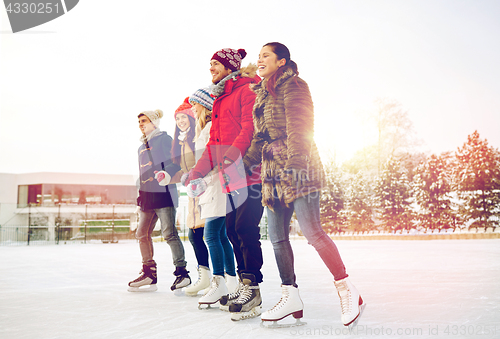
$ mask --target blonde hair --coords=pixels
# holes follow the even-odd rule
[[[195,138],[196,140],[199,136],[201,132],[205,127],[207,123],[211,121],[212,113],[212,111],[208,110],[206,107],[202,106],[203,107],[203,111],[201,112],[200,116],[196,121],[196,131]]]

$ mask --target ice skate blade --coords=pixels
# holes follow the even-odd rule
[[[360,311],[358,315],[350,324],[346,325],[347,326],[349,330],[353,330],[357,325],[358,321],[360,318],[363,312],[366,305],[366,304],[364,301],[363,304],[359,306],[359,311]]]
[[[157,291],[157,287],[155,283],[154,285],[150,285],[147,287],[146,287],[147,285],[136,287],[129,286],[127,290],[130,292],[152,292]]]
[[[234,321],[238,321],[253,318],[259,316],[261,313],[261,306],[256,306],[249,311],[247,312],[239,312],[231,313],[231,320]]]
[[[263,320],[260,325],[263,328],[268,328],[272,329],[279,328],[287,328],[301,326],[308,324],[306,322],[302,322],[300,319],[296,319],[296,322],[294,323],[288,324],[282,323],[278,323],[278,321],[267,321]]]
[[[212,307],[215,306],[219,303],[217,302],[215,303],[210,304],[206,303],[201,303],[198,305],[198,309],[201,310],[206,310],[220,308],[218,307]]]

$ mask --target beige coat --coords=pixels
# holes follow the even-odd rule
[[[180,163],[181,169],[171,179],[170,183],[179,183],[183,174],[189,172],[190,169],[193,168],[196,163],[195,155],[193,151],[189,146],[188,142],[179,141],[181,148],[181,156]],[[187,214],[186,223],[188,227],[194,229],[204,227],[205,220],[201,218],[200,214],[199,201],[199,197],[197,198],[188,198],[188,207]]]
[[[282,76],[277,80],[275,89],[276,99],[266,90],[266,79],[251,88],[257,95],[253,110],[254,126],[254,139],[244,158],[245,167],[248,169],[262,161],[262,167],[261,176],[263,184],[262,193],[262,204],[272,209],[274,202],[273,196],[274,188],[281,203],[287,206],[297,198],[315,192],[321,191],[324,181],[324,172],[317,148],[313,139],[314,131],[314,115],[313,104],[307,83],[295,75],[292,69],[288,68]],[[292,176],[285,171],[291,169],[306,172],[310,180],[300,186],[292,184]]]

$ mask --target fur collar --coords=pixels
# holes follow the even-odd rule
[[[257,84],[251,85],[251,89],[256,93],[256,97],[255,106],[260,107],[264,104],[267,97],[269,93],[267,89],[267,79],[264,79]],[[287,67],[283,74],[276,80],[275,88],[279,86],[289,79],[296,75],[296,74],[291,67]]]
[[[257,69],[257,66],[253,64],[250,64],[246,67],[244,67],[230,74],[216,84],[211,84],[209,87],[209,91],[213,96],[218,97],[224,93],[225,84],[227,80],[232,79],[236,81],[238,74],[242,77],[246,77],[251,78],[255,77]]]

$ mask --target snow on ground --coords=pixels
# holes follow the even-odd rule
[[[231,321],[229,313],[216,310],[197,310],[197,298],[174,294],[169,288],[173,280],[173,267],[169,248],[166,243],[155,243],[159,280],[157,293],[127,293],[127,282],[136,278],[141,267],[138,243],[134,241],[106,244],[97,243],[64,245],[0,247],[0,338],[180,338],[272,338],[323,337],[364,338],[389,336],[395,338],[500,338],[500,240],[370,241],[336,241],[352,280],[368,304],[356,330],[350,333],[340,322],[340,307],[331,276],[311,246],[304,240],[292,240],[295,255],[297,280],[305,307],[303,321],[308,322],[305,326],[281,329],[260,328],[260,318],[236,322]],[[272,307],[280,298],[280,282],[270,241],[262,241],[265,263],[263,269],[265,281],[261,286],[264,310]],[[194,252],[189,242],[184,242],[191,277],[196,278]]]

